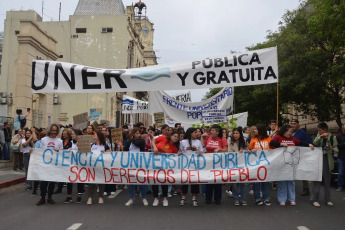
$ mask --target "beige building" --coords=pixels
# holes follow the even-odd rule
[[[30,116],[28,126],[34,125],[40,127],[44,127],[53,121],[63,124],[73,123],[73,116],[85,112],[90,112],[90,109],[102,108],[102,114],[100,120],[107,120],[111,123],[118,126],[123,123],[129,123],[129,116],[121,116],[121,109],[122,93],[74,94],[57,94],[45,95],[31,94],[31,61],[37,59],[54,60],[79,64],[100,68],[115,69],[122,69],[140,67],[157,64],[156,57],[153,47],[153,36],[154,32],[153,25],[146,16],[146,7],[144,3],[140,2],[125,9],[121,0],[109,0],[105,1],[89,0],[79,0],[75,13],[69,17],[69,21],[62,21],[42,22],[41,18],[35,11],[13,11],[7,12],[5,23],[2,66],[2,74],[0,80],[0,91],[7,100],[2,107],[8,116],[14,116],[16,108],[32,108],[33,112]],[[142,121],[148,126],[151,122],[151,118],[146,114],[134,115],[134,122]],[[127,94],[142,100],[148,100],[148,92],[128,92]]]

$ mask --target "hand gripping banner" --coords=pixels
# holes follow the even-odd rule
[[[277,48],[275,47],[241,53],[233,54],[176,64],[152,66],[132,69],[103,69],[68,63],[45,60],[34,60],[32,67],[32,93],[93,93],[116,92],[141,91],[174,90],[224,87],[235,86],[254,85],[274,83],[278,82],[278,71]]]
[[[88,183],[111,184],[188,184],[245,183],[290,180],[299,180],[322,181],[322,152],[320,148],[311,149],[303,147],[289,147],[266,151],[235,153],[206,153],[200,156],[196,154],[187,155],[169,154],[157,154],[142,152],[102,152],[80,153],[66,150],[54,151],[50,149],[35,149],[31,155],[28,176],[28,180]]]

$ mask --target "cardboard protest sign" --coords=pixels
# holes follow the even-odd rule
[[[95,109],[90,109],[89,120],[91,121],[95,121],[100,120],[101,114],[102,116],[102,108],[97,108]]]
[[[94,141],[94,136],[92,135],[80,135],[79,137],[78,135],[78,140],[77,144],[78,148],[78,152],[81,153],[91,152],[91,145]]]
[[[82,129],[87,127],[88,123],[88,118],[89,120],[88,113],[86,112],[84,113],[83,113],[73,116],[73,118],[74,128],[78,129]]]
[[[163,125],[164,123],[165,125],[165,121],[164,112],[160,112],[152,114],[154,115],[154,121],[156,125],[156,127],[159,127]]]
[[[112,143],[117,143],[118,141],[123,142],[123,139],[122,128],[113,128],[111,131]]]

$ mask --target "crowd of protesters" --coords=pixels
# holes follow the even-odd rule
[[[25,116],[17,111],[18,117],[15,126],[15,135],[12,137],[8,122],[0,125],[0,140],[2,156],[4,160],[10,160],[10,150],[13,155],[13,170],[24,170],[27,175],[30,158],[34,148],[50,148],[56,150],[64,149],[71,150],[78,150],[78,136],[85,135],[93,135],[94,142],[91,147],[91,151],[109,152],[114,151],[127,151],[178,154],[195,154],[199,155],[211,153],[236,152],[240,154],[246,151],[258,151],[291,146],[301,146],[308,147],[312,150],[316,147],[321,147],[323,152],[323,163],[322,176],[324,183],[324,201],[326,205],[333,206],[330,193],[331,179],[331,172],[334,167],[334,157],[337,156],[336,160],[338,164],[338,187],[336,191],[342,191],[344,178],[345,144],[345,125],[343,125],[341,133],[337,136],[329,133],[327,124],[323,122],[319,123],[317,135],[313,141],[304,130],[300,128],[298,119],[292,119],[289,124],[279,127],[273,120],[269,128],[262,124],[258,124],[252,127],[238,127],[231,130],[222,127],[216,124],[199,128],[191,128],[185,129],[177,122],[173,128],[165,124],[158,128],[151,126],[146,128],[143,123],[139,122],[130,129],[127,124],[122,127],[123,137],[123,142],[112,143],[111,130],[107,124],[89,125],[82,130],[74,129],[71,125],[65,126],[52,124],[46,129],[34,127],[30,129],[23,127]],[[220,205],[222,198],[222,184],[208,184],[204,185],[193,184],[189,185],[129,185],[129,199],[125,206],[131,206],[139,192],[143,205],[148,206],[147,194],[153,194],[153,206],[159,206],[159,197],[163,197],[162,206],[168,206],[168,199],[174,195],[181,195],[179,205],[183,206],[187,204],[186,196],[189,189],[192,196],[191,205],[195,207],[199,206],[197,197],[205,196],[205,204],[213,203]],[[254,196],[255,205],[271,206],[271,200],[269,196],[271,188],[277,188],[277,200],[280,206],[290,205],[295,207],[296,201],[295,181],[277,181],[279,182],[241,183],[227,184],[226,194],[232,195],[234,206],[247,206],[247,193]],[[89,184],[77,183],[76,203],[82,203],[83,194],[87,191],[87,199],[86,204],[90,205],[94,203],[93,199],[96,192],[98,195],[98,204],[104,203],[103,195],[113,195],[118,187],[124,185],[104,184]],[[32,190],[32,196],[38,195],[37,191],[39,186],[41,198],[36,205],[42,205],[46,203],[54,204],[53,194],[61,193],[65,183],[61,183],[50,181],[30,181],[26,180],[26,190]],[[320,207],[319,198],[321,181],[312,182],[312,190],[309,191],[308,181],[303,181],[303,191],[302,196],[309,196],[313,206]],[[69,203],[73,201],[73,183],[67,183],[67,196],[64,203]]]

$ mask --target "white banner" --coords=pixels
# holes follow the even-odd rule
[[[68,63],[45,60],[34,60],[32,67],[32,93],[93,93],[116,92],[141,91],[174,90],[209,88],[277,83],[278,79],[277,47],[272,47],[243,53],[229,54],[217,57],[176,64],[151,66],[147,67],[132,69],[103,69]]]
[[[322,153],[321,148],[316,148],[312,152],[310,148],[302,147],[289,147],[267,151],[236,153],[206,153],[201,156],[194,154],[189,155],[167,154],[161,154],[130,152],[106,152],[80,153],[66,150],[54,151],[50,149],[35,149],[31,155],[28,174],[28,180],[52,181],[67,182],[113,184],[189,184],[239,183],[290,180],[299,180],[322,181]]]
[[[192,101],[191,96],[191,92],[189,91],[185,93],[176,94],[172,96],[175,100],[183,102],[190,102]]]
[[[232,87],[228,87],[230,88],[225,88],[213,97],[201,102],[193,103],[185,103],[176,101],[175,99],[162,91],[150,92],[149,101],[149,113],[151,114],[162,111],[171,119],[180,123],[187,124],[193,124],[199,122],[203,117],[203,111],[215,109],[226,110],[226,108],[229,112],[232,110],[233,102],[233,94]]]
[[[122,112],[123,114],[138,113],[148,113],[148,102],[146,101],[139,100],[135,98],[125,95],[123,95],[122,108]]]

